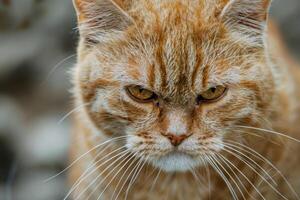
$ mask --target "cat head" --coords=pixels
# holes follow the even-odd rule
[[[125,146],[135,155],[147,160],[155,166],[166,171],[184,171],[203,164],[210,155],[222,150],[226,137],[239,138],[238,134],[234,131],[237,124],[257,124],[268,115],[268,108],[272,103],[274,86],[272,71],[266,51],[265,37],[269,0],[194,0],[190,1],[180,0],[142,0],[138,1],[122,0],[73,0],[79,17],[80,43],[78,51],[78,62],[76,70],[76,95],[79,104],[84,105],[84,110],[96,131],[109,137],[126,136]]]

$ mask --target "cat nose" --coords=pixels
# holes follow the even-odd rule
[[[178,146],[185,140],[193,134],[184,134],[178,135],[170,133],[166,133],[168,134],[161,134],[164,136],[169,139],[172,145],[176,147],[177,146]]]

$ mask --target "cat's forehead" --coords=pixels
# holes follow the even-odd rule
[[[230,1],[228,0],[173,0],[142,0],[138,1],[130,1],[130,7],[125,8],[126,11],[130,10],[134,12],[138,12],[139,17],[143,16],[143,14],[148,16],[146,17],[152,17],[148,14],[154,14],[162,19],[166,18],[171,13],[176,13],[181,15],[181,17],[185,18],[188,16],[195,16],[205,18],[203,17],[208,16],[221,9]],[[126,4],[129,5],[128,0],[124,1],[120,0],[122,5]]]
[[[178,96],[182,97],[201,92],[209,87],[224,84],[231,81],[239,82],[241,73],[240,58],[245,54],[238,45],[228,39],[225,27],[218,21],[216,16],[222,8],[221,3],[225,4],[226,1],[211,1],[184,1],[180,0],[168,1],[170,0],[157,2],[155,1],[140,1],[129,14],[135,19],[136,25],[135,29],[129,29],[125,43],[121,42],[121,46],[125,46],[125,51],[121,51],[115,55],[110,54],[115,58],[116,62],[123,57],[123,62],[130,60],[128,67],[125,67],[125,76],[118,75],[124,68],[115,70],[119,77],[126,77],[124,82],[130,81],[134,84],[139,84],[153,90],[161,93],[165,96]],[[118,46],[117,51],[122,48]]]
[[[158,62],[164,62],[168,66],[165,70],[177,70],[176,67],[186,70],[191,70],[190,68],[202,59],[216,49],[210,44],[217,42],[225,48],[228,43],[220,44],[226,40],[226,30],[218,20],[215,15],[222,9],[218,7],[215,0],[205,1],[196,0],[192,1],[173,0],[173,1],[152,1],[146,1],[137,5],[139,5],[138,14],[134,14],[138,29],[133,32],[133,34],[143,35],[138,39],[143,41],[143,45],[147,45],[140,48],[147,48],[148,53],[155,56],[154,59]]]
[[[158,25],[165,26],[165,28],[183,25],[181,28],[183,28],[185,24],[189,24],[191,23],[197,26],[205,24],[209,26],[212,21],[219,15],[226,4],[227,0],[188,0],[190,1],[182,0],[152,0],[150,1],[146,0],[142,0],[132,4],[128,12],[137,24],[141,25],[145,25],[146,27],[153,26],[154,24]]]
[[[229,58],[230,55],[226,56],[229,50],[223,52],[224,56],[218,56],[224,49],[220,48],[213,43],[204,43],[196,41],[189,35],[172,34],[174,35],[162,39],[150,48],[147,48],[144,52],[141,48],[139,56],[132,57],[129,62],[130,67],[125,68],[132,79],[132,84],[141,85],[156,92],[165,97],[176,99],[182,103],[186,103],[192,99],[193,100],[196,95],[211,87],[224,84],[228,82],[236,82],[240,80],[241,71],[241,67],[234,67]]]
[[[212,29],[200,28],[191,28],[186,24],[173,27],[169,25],[156,26],[153,30],[148,29],[142,39],[142,45],[138,47],[137,51],[140,55],[131,57],[135,61],[137,69],[141,75],[139,77],[144,83],[148,87],[155,90],[164,91],[166,95],[176,94],[181,96],[199,92],[207,87],[219,84],[218,76],[226,73],[230,70],[230,59],[227,58],[234,55],[237,49],[230,49],[229,46],[234,46],[229,42],[226,43],[222,41],[222,33],[221,29],[214,27]],[[209,81],[215,79],[212,83]]]

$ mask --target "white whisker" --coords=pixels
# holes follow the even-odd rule
[[[155,186],[157,182],[157,180],[158,180],[162,170],[160,169],[159,169],[157,174],[153,181],[153,182],[151,186],[150,191],[153,191]]]
[[[239,151],[234,148],[231,147],[225,143],[223,143],[225,148],[229,148],[228,149],[237,153],[243,156],[251,162],[262,171],[264,172],[264,173],[267,177],[267,178],[271,180],[276,187],[277,185],[277,184],[275,180],[270,176],[266,170],[255,161],[251,158],[242,152]],[[250,164],[253,167],[250,162],[249,166]],[[248,161],[247,164],[248,165]]]
[[[234,190],[232,186],[224,174],[218,166],[214,161],[213,156],[207,155],[209,156],[206,156],[205,155],[206,159],[215,170],[220,176],[223,180],[227,186],[234,200],[238,200],[238,198],[235,191]]]
[[[149,157],[149,155],[143,162],[142,158],[141,161],[137,168],[136,173],[135,172],[130,182],[126,191],[125,198],[125,200],[127,199],[130,189],[135,182],[139,174],[143,168],[147,161]]]
[[[120,167],[120,168],[111,179],[106,185],[105,187],[100,194],[97,199],[97,200],[101,199],[102,196],[107,189],[113,181],[123,169],[127,164],[128,163],[133,159],[136,157],[132,156],[132,154],[128,154],[130,155],[126,157],[122,162],[122,164],[125,160],[126,162],[123,164],[124,165]],[[103,178],[101,182],[98,184],[100,185],[104,182],[107,177],[111,174],[113,170],[108,174],[107,174],[105,178]],[[126,160],[129,156],[129,159],[127,161]]]
[[[93,184],[97,182],[97,181],[106,171],[110,169],[110,167],[114,166],[114,164],[121,160],[126,156],[130,156],[130,151],[128,150],[126,150],[122,152],[111,158],[107,161],[106,161],[99,166],[98,166],[92,171],[88,174],[91,174],[95,172],[97,170],[102,166],[107,163],[111,160],[117,157],[118,158],[111,163],[98,175],[97,176],[91,183],[89,183],[87,187],[83,190],[80,193],[74,200],[78,200]],[[97,188],[100,184],[98,184],[94,189],[89,196],[90,197],[97,189]],[[122,163],[122,160],[121,163],[117,164],[114,168],[114,169]],[[110,172],[111,174],[113,170],[111,170]],[[101,182],[102,183],[103,179]]]
[[[99,152],[93,161],[94,163],[87,168],[76,181],[73,185],[68,193],[65,198],[66,200],[70,194],[79,186],[81,182],[93,173],[97,168],[91,171],[90,170],[106,158],[110,156],[114,153],[124,148],[123,146],[117,149],[116,149],[103,157],[97,161],[96,160],[98,156],[102,152]],[[123,153],[123,152],[120,153],[114,156],[108,160],[101,164],[106,164],[108,162],[112,159]]]
[[[227,142],[228,145],[232,145],[233,147],[241,150],[242,151],[246,151],[244,152],[248,153],[256,158],[265,162],[269,165],[281,176],[288,186],[289,188],[293,193],[297,199],[300,199],[299,195],[297,193],[293,187],[292,186],[287,179],[277,167],[270,161],[256,151],[251,148],[247,146],[234,141],[230,141],[232,142],[230,143]],[[240,146],[237,146],[238,145]]]
[[[296,142],[299,143],[300,143],[300,140],[290,136],[284,134],[279,132],[274,131],[261,128],[252,127],[246,126],[236,126],[234,127],[241,128],[256,130],[261,131],[266,133],[273,134],[279,136],[281,136]]]
[[[70,59],[76,56],[78,54],[73,54],[65,58],[56,64],[47,75],[47,76],[43,82],[42,81],[41,86],[43,86],[48,81],[55,71],[56,70],[63,64]]]
[[[112,200],[118,187],[121,182],[121,181],[128,171],[137,160],[139,160],[139,158],[135,156],[139,153],[137,152],[132,156],[134,159],[124,172],[117,185],[116,184],[116,188],[111,198],[111,200]],[[117,200],[124,187],[130,176],[130,174],[129,174],[119,190],[119,191],[116,196],[115,199],[116,200]]]
[[[59,125],[63,122],[70,116],[74,113],[78,111],[80,111],[80,109],[91,104],[92,103],[87,103],[80,105],[76,107],[63,116],[57,123]]]
[[[68,166],[60,172],[53,176],[52,176],[44,181],[44,182],[48,182],[52,180],[65,172],[75,165],[76,163],[82,159],[91,152],[111,142],[125,138],[129,137],[127,136],[121,136],[119,137],[118,137],[110,139],[109,140],[97,145],[85,153],[80,156],[75,160]]]
[[[256,174],[268,185],[272,188],[274,192],[275,192],[283,198],[283,199],[288,200],[285,196],[281,193],[271,184],[256,170],[243,159],[240,156],[233,152],[229,150],[224,149],[224,151],[225,151],[230,154],[242,161],[244,163]]]
[[[224,156],[220,154],[218,155],[223,158],[225,162],[226,161],[228,163],[240,173],[245,179],[253,188],[259,195],[261,197],[262,197],[263,200],[267,200],[265,198],[255,185],[251,182],[249,178],[239,169],[228,159]]]
[[[242,195],[243,199],[245,199],[245,197],[242,191],[239,186],[235,180],[232,176],[221,163],[221,161],[220,163],[216,157],[214,158],[216,159],[214,159],[218,166],[220,166],[221,170],[222,168],[223,170],[233,182],[234,186],[235,184],[237,188],[241,195]]]

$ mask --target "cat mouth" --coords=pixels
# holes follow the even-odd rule
[[[176,150],[173,151],[153,161],[154,166],[159,168],[167,172],[177,172],[175,171],[181,172],[185,172],[202,164],[202,163],[197,160],[190,155],[186,153]]]

